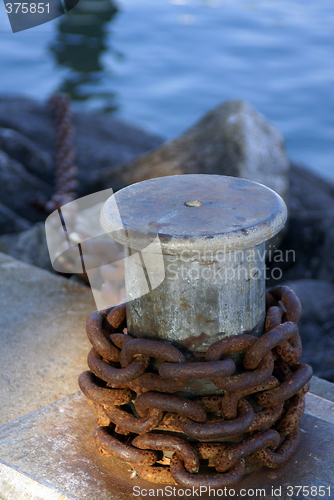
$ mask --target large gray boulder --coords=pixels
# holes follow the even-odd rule
[[[152,178],[172,175],[196,173],[205,174],[219,174],[240,177],[255,181],[270,187],[286,199],[288,190],[289,161],[286,154],[282,134],[247,102],[240,100],[234,100],[225,102],[206,114],[201,120],[179,137],[174,140],[165,143],[154,151],[145,154],[117,170],[108,168],[99,175],[100,187],[112,187],[117,189],[126,185]]]

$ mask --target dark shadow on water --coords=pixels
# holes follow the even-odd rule
[[[98,109],[105,112],[117,109],[115,93],[107,91],[101,91],[101,87],[108,77],[107,73],[101,60],[105,51],[112,50],[107,44],[108,31],[107,30],[108,24],[112,21],[118,10],[112,0],[81,0],[77,3],[73,0],[67,0],[70,11],[59,19],[55,40],[51,44],[49,48],[54,56],[58,66],[69,69],[57,91],[64,92],[71,96],[72,101],[82,102],[87,101],[94,102],[94,108],[98,102]],[[113,51],[116,57],[117,52]],[[105,83],[104,87],[109,87]]]

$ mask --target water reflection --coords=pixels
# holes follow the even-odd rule
[[[104,92],[100,90],[108,76],[103,65],[102,56],[107,49],[112,50],[107,39],[108,33],[107,28],[108,24],[114,17],[118,10],[112,0],[80,0],[77,6],[66,15],[60,18],[55,41],[50,45],[50,49],[56,59],[57,65],[69,68],[63,81],[57,90],[69,94],[73,101],[90,101],[93,107],[108,111],[115,109],[115,93],[108,91]]]

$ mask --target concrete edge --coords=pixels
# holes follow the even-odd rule
[[[327,400],[334,402],[334,383],[332,383],[324,379],[322,379],[316,376],[312,376],[311,383],[310,392]]]
[[[0,485],[1,495],[0,500],[45,500],[46,498],[49,500],[71,500],[70,498],[64,495],[53,488],[42,484],[38,482],[34,479],[16,470],[12,466],[8,466],[0,461]]]
[[[36,409],[24,415],[18,417],[13,420],[0,425],[0,430],[2,430],[10,426],[14,423],[17,424],[24,420],[28,417],[30,417],[50,407],[56,406],[63,401],[76,396],[76,397],[80,397],[80,396],[84,397],[83,393],[79,390],[60,398],[42,407]],[[0,462],[1,464],[1,459]]]
[[[306,407],[305,408],[305,413],[307,414],[328,422],[334,424],[334,403],[316,395],[308,392],[305,396]]]

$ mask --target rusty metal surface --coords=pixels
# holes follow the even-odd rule
[[[207,415],[204,409],[197,403],[193,401],[173,395],[154,392],[147,392],[138,396],[135,401],[135,407],[139,416],[145,416],[150,408],[156,408],[164,411],[177,413],[180,415],[184,415],[197,422],[205,422],[207,419]]]
[[[279,421],[275,428],[279,432],[281,436],[285,436],[291,433],[298,424],[305,410],[305,394],[298,393],[290,399],[286,404],[287,408],[285,411],[283,417]]]
[[[142,354],[163,359],[172,363],[181,363],[186,361],[186,359],[182,353],[175,347],[165,343],[147,339],[133,339],[124,346],[121,353],[120,362],[122,367],[127,367],[134,359],[135,355]]]
[[[74,163],[75,155],[73,144],[74,128],[72,122],[72,114],[69,97],[65,94],[57,94],[52,96],[49,102],[55,113],[56,137],[56,158],[55,162],[56,166],[55,175],[55,193],[45,207],[48,212],[51,212],[65,204],[72,201],[76,198],[76,193],[78,186],[77,176],[78,172],[77,168]]]
[[[244,358],[244,367],[248,370],[252,370],[256,369],[263,358],[267,354],[275,347],[287,340],[295,336],[298,330],[298,328],[296,324],[292,322],[287,322],[282,324],[281,324],[271,330],[267,332],[262,336],[258,340],[254,345],[250,347],[246,354]]]
[[[109,333],[111,329],[125,325],[126,317],[123,307],[89,315],[87,323],[87,333],[93,347],[88,357],[88,364],[91,370],[80,375],[79,386],[97,411],[98,421],[95,436],[99,449],[104,449],[133,465],[146,466],[137,473],[143,477],[163,483],[171,476],[178,485],[197,485],[201,483],[224,486],[240,481],[245,472],[249,455],[253,464],[263,464],[270,468],[282,467],[295,453],[300,439],[299,423],[305,408],[305,395],[309,389],[312,368],[305,364],[297,364],[300,356],[298,326],[287,318],[299,319],[299,301],[288,287],[276,287],[268,296],[268,305],[265,331],[259,338],[249,334],[242,334],[218,341],[208,349],[204,356],[198,356],[189,349],[180,348],[165,342],[143,338],[134,338],[126,333]],[[217,441],[226,441],[226,448],[214,449],[209,460],[209,466],[217,471],[208,473],[196,466],[196,472],[189,469],[189,460],[182,450],[180,438],[175,438],[169,432],[177,432],[188,441],[186,449],[199,459],[201,451],[192,442]],[[193,382],[209,379],[221,391],[221,395],[200,396],[190,399],[177,394],[189,380]],[[162,459],[149,464],[130,451],[145,444],[156,452],[164,451]],[[237,367],[230,356],[243,353],[242,367]],[[172,457],[165,455],[169,450],[174,452]],[[105,328],[106,317],[109,327]]]
[[[121,304],[121,305],[115,307],[111,310],[107,316],[107,319],[111,326],[115,328],[115,329],[120,328],[121,328],[122,324],[124,324],[126,319],[126,308],[125,304]]]
[[[240,460],[261,450],[266,447],[271,446],[275,447],[279,444],[280,436],[275,430],[268,430],[249,437],[229,447],[227,447],[219,453],[216,459],[215,467],[217,471],[222,472],[229,470],[233,466],[237,464]]]
[[[105,412],[110,419],[116,426],[116,431],[122,434],[128,434],[132,433],[141,434],[146,433],[152,430],[158,426],[162,420],[164,414],[163,411],[156,408],[149,408],[147,414],[143,417],[137,417],[123,410],[116,406],[111,406],[107,408],[106,407]]]
[[[240,481],[244,475],[245,469],[245,462],[242,460],[228,471],[222,474],[218,473],[204,474],[205,473],[191,474],[185,470],[181,457],[175,453],[171,459],[170,468],[172,475],[177,484],[186,487],[191,487],[198,488],[202,487],[220,488],[224,488],[225,486],[234,485]]]
[[[270,351],[263,358],[258,365],[254,371],[250,371],[220,379],[213,379],[216,385],[221,389],[228,391],[241,391],[253,388],[266,381],[271,375],[273,371],[274,363],[273,357]]]
[[[113,437],[108,427],[99,427],[95,429],[94,437],[97,447],[102,450],[102,454],[111,455],[122,461],[126,462],[137,463],[143,465],[145,464],[152,465],[158,460],[158,454],[153,451],[142,451],[132,446],[121,442],[118,438]]]
[[[238,413],[237,418],[230,420],[219,420],[218,422],[200,423],[192,421],[186,417],[179,417],[179,425],[183,432],[193,439],[204,440],[214,440],[214,439],[231,437],[241,433],[246,432],[252,423],[254,418],[254,413],[250,403],[243,399],[238,403]]]
[[[227,359],[220,361],[202,362],[198,361],[193,363],[162,363],[159,367],[159,374],[165,378],[176,378],[179,380],[204,379],[216,379],[221,377],[225,377],[231,374],[235,371],[235,364],[232,359]]]
[[[133,486],[157,492],[162,485],[152,483],[137,476],[131,478],[131,467],[111,456],[98,454],[91,436],[94,430],[96,417],[93,410],[87,403],[83,394],[77,393],[7,425],[0,427],[0,496],[7,500],[5,494],[5,475],[1,473],[3,463],[13,471],[13,478],[17,474],[31,478],[36,485],[47,485],[51,492],[57,491],[72,500],[133,500]],[[287,485],[298,485],[321,486],[334,488],[334,470],[332,458],[332,445],[334,438],[334,425],[318,418],[305,414],[300,421],[301,435],[300,445],[290,462],[281,468],[273,470],[262,468],[250,474],[246,474],[238,485],[233,486],[236,499],[242,488],[264,488],[267,495],[258,498],[273,500],[279,498],[286,500],[286,496],[275,496],[271,493],[272,489],[282,488],[282,493],[286,492]],[[176,489],[169,498],[178,499],[177,486],[170,482]],[[213,497],[203,493],[201,499],[206,500]],[[202,448],[214,448],[209,444],[200,444]],[[315,500],[321,500],[327,497],[314,496]],[[139,500],[144,500],[144,496],[138,495]],[[327,402],[328,406],[334,407],[333,403]],[[255,495],[249,498],[257,500]],[[220,449],[225,445],[219,444]],[[46,495],[45,500],[51,498]]]
[[[249,429],[252,432],[256,430],[264,429],[268,429],[275,424],[274,423],[278,421],[282,414],[283,410],[283,401],[279,405],[273,406],[269,408],[265,408],[254,414],[254,419]]]
[[[237,414],[237,408],[239,400],[245,396],[246,396],[277,387],[279,384],[278,380],[272,376],[268,376],[267,380],[259,384],[256,384],[249,387],[247,386],[243,389],[239,389],[234,392],[232,388],[224,394],[222,401],[221,410],[223,415],[225,419],[231,419],[236,418]]]
[[[311,378],[313,373],[312,368],[308,365],[303,363],[292,366],[293,373],[289,379],[284,382],[278,387],[265,392],[261,394],[255,396],[255,400],[259,406],[268,407],[274,406],[281,401],[283,401],[291,397],[298,392],[308,383]]]
[[[81,390],[87,398],[96,402],[103,405],[115,405],[117,406],[130,403],[135,397],[135,393],[129,389],[126,388],[122,389],[111,389],[98,385],[95,375],[91,372],[87,371],[81,374],[79,378],[79,386]]]
[[[171,474],[170,469],[163,466],[150,467],[148,466],[135,466],[135,471],[136,475],[145,480],[145,484],[147,481],[159,484],[172,485],[177,485]]]
[[[167,436],[155,433],[145,435],[136,437],[132,442],[133,445],[141,449],[148,450],[146,449],[154,450],[171,451],[177,453],[182,460],[187,471],[191,473],[197,473],[199,469],[199,457],[194,447],[187,442],[185,440],[175,436]]]
[[[143,392],[152,391],[157,391],[167,393],[174,393],[183,389],[186,385],[187,381],[184,380],[166,379],[154,373],[145,373],[137,379],[126,385],[139,394]]]
[[[128,366],[125,368],[117,368],[112,366],[101,358],[101,357],[93,347],[88,356],[87,362],[90,369],[96,376],[107,382],[112,387],[118,387],[127,382],[134,380],[142,375],[146,369],[149,361],[146,356],[140,356]]]
[[[256,452],[254,456],[266,466],[270,468],[277,468],[287,463],[290,458],[294,455],[298,447],[300,440],[300,430],[297,426],[293,431],[284,438],[283,442],[279,446],[277,450],[273,451],[268,448],[265,448]]]
[[[287,286],[277,286],[273,288],[268,292],[278,301],[281,301],[286,308],[285,319],[287,321],[291,321],[298,324],[300,318],[302,313],[302,309],[300,301],[296,294]]]
[[[103,330],[103,322],[107,316],[105,314],[99,311],[94,311],[88,316],[86,326],[87,337],[98,354],[104,358],[110,361],[120,361],[120,352],[106,336],[107,332]]]

